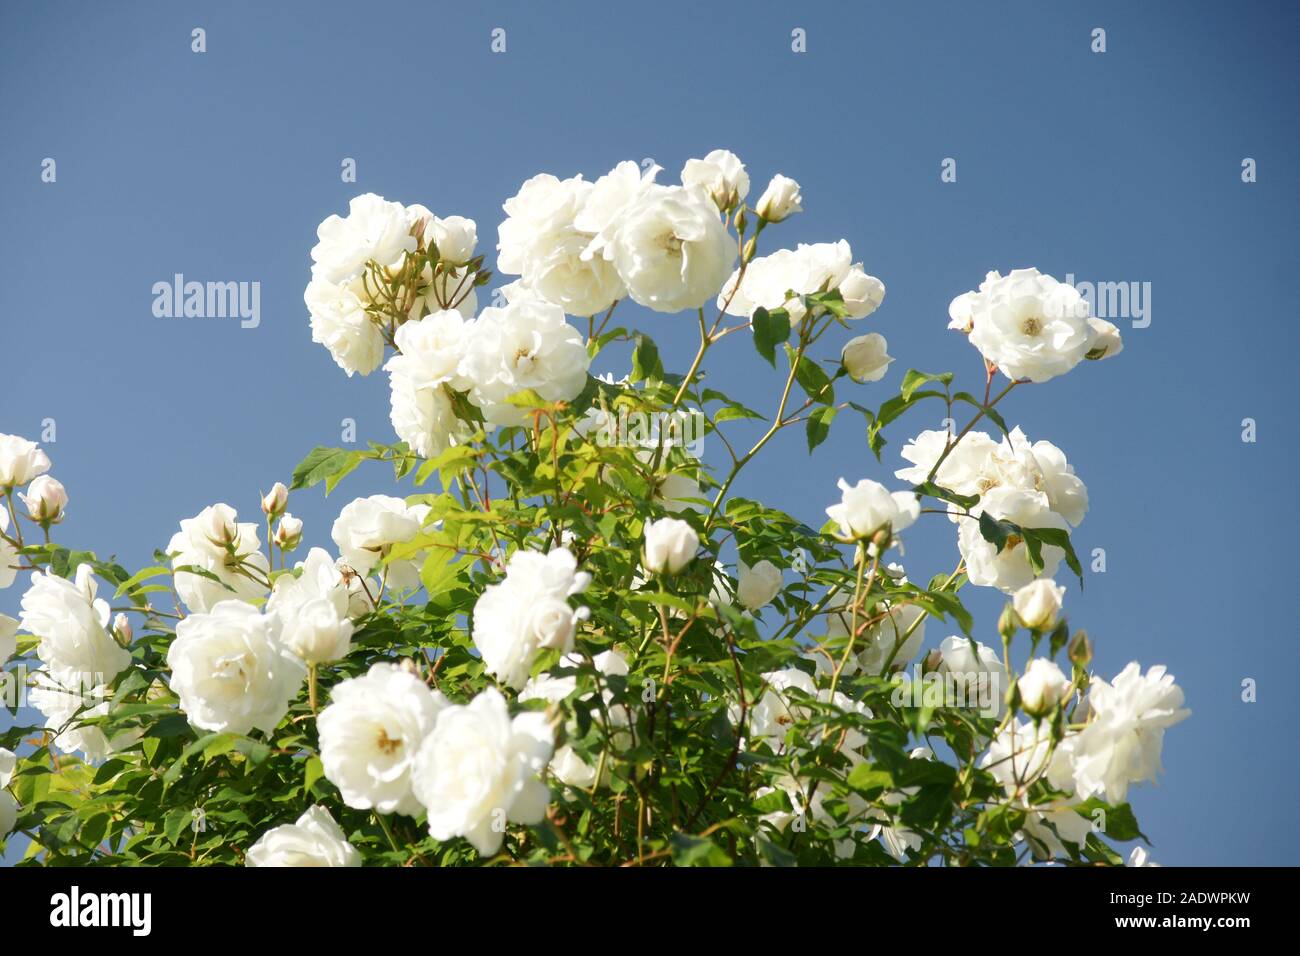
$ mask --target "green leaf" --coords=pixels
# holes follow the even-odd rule
[[[826,439],[829,433],[831,423],[838,411],[837,407],[832,405],[826,405],[816,409],[809,415],[806,425],[806,433],[809,453],[811,452]]]
[[[290,488],[297,489],[310,487],[341,472],[345,474],[355,468],[360,459],[360,452],[322,446],[317,446],[294,468]]]
[[[689,867],[703,866],[708,867],[725,867],[733,865],[730,857],[719,847],[708,839],[681,833],[674,833],[670,840],[672,856],[675,865]]]
[[[1009,538],[1014,535],[1021,535],[1021,530],[1019,526],[1011,522],[993,518],[988,512],[982,512],[978,520],[980,533],[986,540],[995,545],[999,553],[1006,548]]]
[[[932,382],[939,382],[946,386],[950,385],[953,378],[953,372],[935,373],[926,373],[913,369],[909,369],[904,376],[900,389],[900,394],[905,402],[910,402],[914,394],[922,385]]]
[[[630,380],[634,382],[650,379],[659,380],[664,379],[664,370],[657,345],[649,336],[637,332],[634,337],[635,345],[632,357],[632,367]]]
[[[797,366],[795,368],[796,379],[809,398],[814,401],[828,404],[834,402],[834,391],[831,380],[819,364],[805,354],[799,357]],[[793,364],[798,353],[787,345],[786,350],[788,360]]]
[[[790,323],[787,313],[783,310],[770,311],[760,306],[755,311],[752,317],[753,340],[756,350],[775,368],[775,347],[788,340],[790,332]]]

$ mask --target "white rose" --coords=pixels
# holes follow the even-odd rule
[[[613,262],[631,297],[640,304],[659,312],[670,313],[698,307],[715,295],[731,269],[737,250],[710,196],[701,188],[655,186],[647,187],[631,205],[620,212],[609,246],[602,251],[605,258]]]
[[[993,648],[963,636],[950,636],[940,643],[941,662],[939,670],[953,678],[957,688],[963,692],[968,707],[986,701],[995,706],[1000,715],[1004,709],[1008,676],[1004,665]]]
[[[840,536],[847,540],[858,540],[872,537],[878,531],[887,528],[894,534],[910,526],[919,516],[919,505],[913,492],[890,492],[882,485],[869,479],[863,479],[851,486],[842,478],[837,482],[842,494],[841,502],[826,509],[827,515],[838,524]]]
[[[801,204],[802,198],[800,185],[796,181],[778,173],[771,180],[755,206],[756,213],[762,218],[770,222],[780,222],[794,213],[803,211]]]
[[[508,398],[530,388],[547,402],[571,401],[585,389],[590,359],[581,335],[565,321],[563,310],[558,306],[536,299],[526,299],[500,308],[485,308],[477,321],[464,365],[467,376],[473,384],[469,400],[481,409],[487,422],[497,425],[521,425],[527,420],[527,409],[509,404]]]
[[[1093,332],[1094,337],[1086,358],[1096,360],[1109,358],[1119,354],[1123,349],[1122,338],[1118,328],[1111,322],[1095,317],[1089,317],[1088,323]]]
[[[331,535],[344,563],[362,575],[367,575],[373,568],[385,576],[387,585],[399,590],[416,587],[419,582],[420,561],[415,559],[394,561],[379,567],[394,545],[409,542],[419,534],[430,509],[427,505],[408,506],[402,499],[383,495],[356,499],[344,507],[332,526]]]
[[[684,520],[673,518],[663,518],[645,524],[644,567],[652,574],[675,574],[682,570],[694,557],[701,541],[693,527]]]
[[[301,815],[295,823],[278,826],[266,832],[247,852],[244,864],[249,867],[356,867],[361,865],[361,855],[347,840],[345,835],[328,811],[323,806],[313,806]]]
[[[474,220],[459,216],[451,216],[446,218],[434,217],[430,226],[431,237],[436,246],[439,258],[456,265],[464,265],[472,259],[477,242],[477,227]]]
[[[970,582],[978,586],[993,586],[1010,595],[1039,576],[1049,577],[1054,574],[1064,554],[1063,549],[1045,543],[1041,549],[1043,570],[1036,574],[1030,564],[1028,549],[1022,540],[1008,541],[1001,551],[980,532],[978,520],[964,517],[959,523],[958,548],[965,562]],[[998,487],[987,491],[981,501],[981,508],[993,518],[1009,521],[1023,528],[1040,528],[1067,529],[1067,523],[1050,508],[1045,494],[1008,487]]]
[[[873,311],[884,298],[884,286],[879,280],[865,274],[860,265],[852,262],[852,250],[847,240],[832,243],[799,244],[795,250],[782,249],[750,262],[742,274],[738,268],[723,286],[717,300],[717,306],[733,316],[750,317],[759,306],[769,310],[786,309],[792,324],[797,324],[807,313],[800,297],[838,289],[851,319],[861,318]],[[815,315],[824,314],[820,308]]]
[[[176,637],[168,650],[167,663],[172,672],[169,683],[190,723],[203,730],[244,734],[255,728],[270,734],[284,717],[304,678],[305,666],[278,640],[278,619],[264,615],[250,605],[237,601],[222,601],[206,613],[193,613],[176,625]]]
[[[45,717],[45,727],[52,732],[55,749],[68,754],[81,753],[86,761],[98,762],[138,741],[143,733],[139,730],[128,730],[110,740],[100,726],[86,722],[110,715],[111,705],[109,687],[103,683],[95,684],[99,677],[95,674],[66,673],[57,677],[44,668],[30,673],[27,703]]]
[[[7,787],[12,779],[16,767],[17,759],[16,755],[11,751],[4,748],[0,747],[0,789]]]
[[[0,614],[0,666],[6,663],[16,652],[17,644],[15,636],[19,625],[17,620],[5,614]]]
[[[346,282],[358,277],[372,260],[383,266],[395,264],[406,251],[413,251],[416,247],[407,210],[399,203],[385,201],[382,197],[369,193],[352,198],[349,204],[349,214],[345,217],[330,215],[317,229],[318,242],[311,251],[313,262],[313,275],[334,283]]]
[[[1040,383],[1067,372],[1080,362],[1092,348],[1096,333],[1088,322],[1088,304],[1074,287],[1030,269],[1013,270],[1006,278],[991,273],[978,293],[968,293],[951,304],[950,311],[954,324],[970,323],[969,339],[987,360],[1014,381],[1025,379]]]
[[[590,574],[577,571],[575,558],[566,548],[557,548],[546,554],[524,550],[516,551],[507,563],[505,579],[486,588],[474,606],[472,640],[482,656],[487,672],[515,690],[524,686],[537,655],[544,649],[555,649],[566,653],[571,650],[576,624],[587,616],[586,608],[570,608],[567,598],[584,590],[590,581]]]
[[[74,581],[69,581],[46,571],[32,575],[31,586],[21,599],[21,622],[23,629],[38,638],[37,655],[50,671],[61,679],[71,679],[72,675],[94,675],[96,684],[108,683],[130,664],[130,654],[115,641],[107,629],[111,614],[108,602],[96,598],[97,586],[90,565],[82,564],[77,567]]]
[[[567,786],[588,789],[597,782],[596,769],[581,758],[572,746],[566,744],[556,750],[549,765],[550,772]],[[577,675],[561,677],[541,674],[530,679],[520,691],[518,697],[519,702],[537,699],[555,703],[562,702],[575,692],[577,684]],[[594,656],[593,663],[597,672],[603,675],[627,675],[629,670],[626,659],[616,650],[609,650]],[[612,728],[627,728],[632,720],[626,707],[613,702],[613,692],[604,689],[601,694]],[[622,748],[631,745],[631,738],[627,730],[615,729],[612,735],[615,746]],[[564,666],[574,668],[583,666],[582,658],[578,654],[568,654],[561,660]],[[575,719],[567,725],[570,736],[578,736],[577,724]],[[608,784],[611,768],[607,765],[602,776],[602,784]]]
[[[48,471],[51,466],[49,458],[36,443],[16,435],[4,434],[0,433],[0,490],[9,490],[27,483]]]
[[[716,149],[707,154],[703,159],[688,159],[681,173],[681,181],[684,186],[700,186],[707,190],[721,211],[729,210],[745,198],[750,188],[750,181],[743,164],[735,154],[723,149]]]
[[[1047,631],[1056,625],[1061,610],[1065,588],[1056,584],[1051,578],[1039,578],[1017,590],[1013,597],[1013,608],[1023,624],[1032,630]]]
[[[495,853],[501,847],[507,822],[532,825],[543,821],[551,793],[538,777],[551,759],[554,740],[545,713],[525,712],[511,719],[504,698],[490,687],[466,705],[447,706],[439,714],[431,734],[424,740],[416,759],[413,781],[415,794],[427,810],[430,835],[441,841],[464,836],[483,856]]]
[[[320,755],[326,777],[339,788],[345,803],[351,807],[416,817],[420,808],[412,789],[411,775],[419,747],[433,727],[438,713],[449,705],[446,698],[397,665],[383,662],[374,664],[365,675],[340,682],[331,692],[331,703],[319,715],[317,723],[320,739]]]
[[[1035,658],[1028,663],[1024,673],[1016,680],[1023,710],[1028,714],[1035,717],[1043,717],[1052,711],[1062,700],[1070,681],[1053,661],[1043,658]]]
[[[765,741],[775,752],[783,749],[785,738],[791,724],[798,720],[807,719],[811,711],[807,705],[800,702],[789,691],[796,690],[816,700],[818,692],[812,677],[798,668],[791,667],[782,670],[762,674],[766,688],[754,704],[749,716],[749,739],[754,742]]]
[[[939,468],[934,480],[941,486],[962,495],[979,495],[988,488],[984,473],[989,458],[998,448],[998,444],[986,432],[971,431],[957,442]],[[901,457],[912,463],[913,467],[896,470],[895,477],[914,485],[924,483],[938,460],[955,438],[950,432],[939,430],[927,430],[911,439],[900,453]]]
[[[869,333],[852,339],[842,348],[842,363],[849,376],[855,381],[861,383],[875,382],[883,378],[889,366],[894,360],[887,352],[887,340],[878,333]]]
[[[68,496],[62,484],[48,475],[42,475],[32,481],[26,494],[19,495],[25,506],[29,517],[34,521],[41,524],[53,524],[62,521],[68,502]]]
[[[297,575],[285,575],[278,578],[266,606],[266,612],[279,620],[282,642],[296,655],[308,664],[323,663],[343,658],[349,653],[354,626],[349,618],[350,593],[342,575],[326,551],[313,547],[305,560],[296,566]]]
[[[173,569],[191,566],[215,576],[216,580],[203,575],[187,572],[177,572],[174,577],[177,593],[191,612],[210,611],[217,603],[228,600],[255,601],[265,596],[270,570],[268,559],[260,550],[257,527],[253,522],[240,523],[233,508],[224,504],[217,504],[204,509],[198,516],[180,521],[180,530],[169,542],[167,552],[172,556]]]
[[[1129,785],[1155,779],[1162,769],[1160,757],[1165,729],[1185,719],[1191,712],[1183,706],[1183,693],[1163,666],[1152,666],[1144,676],[1138,663],[1132,661],[1111,683],[1095,677],[1089,685],[1088,704],[1090,719],[1082,731],[1066,740],[1059,751],[1064,759],[1052,767],[1048,775],[1055,787],[1068,773],[1080,797],[1103,796],[1111,805],[1125,802]]]
[[[445,386],[458,390],[465,390],[471,384],[459,371],[468,345],[468,334],[471,328],[457,310],[441,310],[416,321],[410,321],[400,327],[395,337],[399,353],[386,362],[385,369],[390,374],[391,420],[398,437],[407,442],[415,453],[425,458],[435,458],[451,445],[464,440],[469,434],[467,426],[457,418]]]
[[[633,206],[638,199],[654,185],[654,181],[661,168],[655,164],[643,171],[636,162],[628,160],[619,163],[608,173],[600,177],[586,195],[573,221],[575,230],[594,236],[583,258],[604,257],[599,255],[609,244],[624,212]]]
[[[878,622],[868,627],[860,637],[861,648],[856,654],[858,666],[870,675],[883,675],[887,664],[891,671],[901,668],[913,659],[924,642],[926,614],[920,606],[908,604],[890,608],[889,613]],[[859,618],[859,626],[866,620],[864,615]]]
[[[498,228],[498,270],[504,274],[524,275],[528,261],[535,252],[535,244],[539,238],[571,227],[593,185],[582,180],[581,176],[562,181],[550,174],[539,174],[524,182],[518,192],[503,204],[507,217]]]
[[[366,311],[364,292],[359,279],[349,283],[336,283],[320,278],[312,278],[304,293],[304,301],[311,317],[312,341],[327,348],[336,363],[350,378],[355,372],[366,376],[380,366],[384,352],[384,342],[378,326]]]
[[[748,566],[742,561],[738,563],[738,584],[736,590],[736,599],[748,610],[755,611],[769,604],[781,590],[783,583],[782,571],[769,560],[761,560],[752,566]]]
[[[860,263],[855,263],[837,285],[850,319],[862,319],[876,310],[883,301],[886,291],[884,283],[879,279],[866,273]]]

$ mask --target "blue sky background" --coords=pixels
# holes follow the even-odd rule
[[[355,418],[360,440],[392,441],[385,376],[347,379],[310,336],[303,300],[316,224],[362,190],[478,220],[481,249],[491,254],[502,201],[536,171],[595,178],[621,159],[653,157],[674,180],[684,160],[722,145],[746,161],[757,193],[775,171],[800,180],[807,210],[775,233],[781,245],[846,238],[889,295],[860,329],[882,331],[898,360],[884,382],[860,387],[854,398],[873,407],[894,393],[905,368],[953,369],[972,392],[981,378],[977,353],[945,324],[948,300],[979,283],[986,271],[1034,265],[1061,278],[1152,283],[1151,326],[1125,330],[1125,354],[1011,396],[1006,418],[1063,448],[1091,490],[1091,511],[1074,539],[1081,554],[1104,546],[1109,569],[1066,595],[1071,621],[1095,637],[1099,672],[1110,677],[1131,659],[1170,666],[1195,713],[1166,736],[1164,778],[1131,798],[1163,864],[1282,864],[1296,861],[1296,630],[1293,595],[1297,210],[1297,5],[1283,2],[894,3],[505,2],[479,3],[7,3],[0,13],[0,342],[0,430],[38,438],[43,418],[57,420],[57,442],[46,447],[73,500],[58,540],[143,567],[184,518],[219,500],[254,516],[258,491],[283,478],[314,444],[339,445],[341,418]],[[809,461],[800,429],[789,429],[736,486],[819,525],[840,476],[892,481],[903,439],[940,417],[922,409],[893,428],[883,467],[867,451],[860,421],[845,415]],[[189,279],[261,282],[261,326],[153,317],[151,286],[179,271]],[[711,384],[770,411],[779,382],[739,335],[710,355]],[[393,490],[390,472],[368,465],[326,501],[319,489],[293,494],[290,509],[307,521],[307,544],[327,544],[330,521],[350,496]],[[657,337],[670,367],[683,372],[694,349],[694,322],[620,307],[621,319]],[[907,565],[917,580],[953,566],[953,529],[938,517],[909,533]],[[998,595],[965,591],[992,642]],[[0,610],[16,614],[21,586],[0,593]],[[357,159],[358,183],[339,181],[343,157]],[[1241,183],[1242,158],[1258,160],[1258,183]],[[207,53],[190,52],[192,28],[207,29]],[[1092,28],[1107,29],[1107,53],[1090,52]],[[507,30],[507,53],[489,52],[494,27]],[[944,157],[957,159],[957,183],[939,181]],[[57,159],[57,183],[40,182],[43,158]],[[1242,679],[1258,680],[1258,702],[1241,702]],[[790,52],[793,28],[807,30],[807,53]],[[1258,421],[1258,442],[1241,442],[1244,417]],[[626,371],[608,358],[592,371]]]

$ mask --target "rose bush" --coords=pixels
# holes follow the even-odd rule
[[[881,334],[856,328],[886,297],[845,241],[779,248],[779,223],[803,211],[800,184],[779,174],[749,206],[750,176],[737,156],[720,149],[688,162],[676,186],[628,161],[594,180],[537,175],[504,204],[496,268],[517,278],[480,310],[477,294],[490,280],[474,221],[364,194],[320,225],[305,295],[312,335],[349,376],[388,373],[395,443],[311,450],[291,478],[261,496],[259,521],[219,502],[184,520],[153,565],[136,571],[54,540],[70,498],[34,442],[0,434],[0,587],[24,586],[20,619],[0,617],[0,657],[44,722],[0,733],[0,834],[26,834],[26,863],[319,865],[586,864],[910,864],[1123,863],[1111,843],[1139,837],[1127,790],[1158,775],[1163,731],[1189,714],[1170,675],[1132,663],[1111,681],[1091,672],[1092,642],[1067,622],[1062,573],[1082,574],[1069,537],[1088,511],[1088,491],[1061,449],[1008,423],[1010,394],[1121,351],[1118,330],[1091,317],[1076,290],[1032,268],[997,274],[951,303],[949,317],[982,356],[966,389],[949,373],[906,372],[897,394],[869,399],[893,359]],[[964,426],[919,433],[903,444],[894,474],[822,476],[820,514],[793,515],[731,492],[737,477],[782,429],[803,428],[809,452],[855,416],[878,461],[889,429],[923,403]],[[334,490],[356,467],[391,467],[397,492],[345,503],[330,531],[334,552],[315,547],[295,563],[304,524],[287,511],[291,494]],[[747,339],[774,370],[772,408],[757,412],[702,384],[707,356]],[[625,299],[658,313],[686,312],[700,334],[695,357],[671,372],[651,337],[613,319]],[[921,520],[953,523],[954,563],[925,571],[900,566],[908,530]],[[621,382],[591,376],[591,359],[618,342],[631,348],[631,370]],[[1008,596],[997,621],[974,621],[962,593],[983,586]],[[686,436],[691,420],[727,452],[722,469],[707,466]],[[764,430],[747,448],[726,434],[742,418]]]

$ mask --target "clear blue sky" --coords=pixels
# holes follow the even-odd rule
[[[1063,448],[1091,489],[1092,509],[1074,539],[1081,553],[1104,546],[1109,568],[1066,596],[1072,621],[1095,636],[1100,672],[1111,676],[1131,659],[1166,663],[1185,689],[1193,717],[1167,734],[1164,779],[1132,799],[1163,863],[1294,863],[1297,711],[1293,555],[1296,525],[1295,294],[1297,231],[1297,5],[1283,2],[1129,2],[649,3],[495,1],[491,3],[7,3],[0,13],[0,317],[4,353],[0,430],[36,437],[46,417],[58,422],[50,456],[73,501],[60,540],[141,566],[185,518],[218,499],[255,513],[257,496],[316,444],[338,444],[340,419],[356,418],[360,440],[392,441],[384,376],[347,379],[311,340],[302,297],[316,225],[360,190],[473,218],[490,253],[503,200],[536,171],[597,176],[620,159],[654,157],[674,178],[686,158],[727,146],[746,161],[757,189],[778,170],[801,181],[807,212],[782,228],[782,242],[849,240],[865,267],[888,284],[886,304],[862,326],[885,333],[898,360],[888,378],[856,396],[872,406],[894,393],[905,368],[955,369],[972,389],[979,374],[975,351],[945,327],[947,302],[992,270],[1034,265],[1059,277],[1152,283],[1151,326],[1125,330],[1125,354],[1013,395],[1007,419]],[[845,416],[809,462],[800,433],[786,436],[739,486],[818,524],[840,477],[890,480],[905,433],[895,428],[883,468],[870,457],[859,423]],[[262,324],[154,318],[151,287],[179,272],[195,280],[260,281]],[[738,336],[713,361],[712,382],[751,404],[770,405],[774,375]],[[394,490],[378,467],[357,473],[327,502],[316,488],[291,499],[316,545],[348,495]],[[939,518],[909,534],[908,566],[917,579],[952,566],[953,531]],[[684,371],[696,335],[690,320],[629,311],[622,316],[658,338],[670,365]],[[991,638],[997,597],[971,596]],[[0,592],[0,609],[15,614],[21,587]],[[1242,184],[1242,158],[1258,160],[1258,183]],[[190,52],[192,28],[207,29],[207,53]],[[1092,28],[1107,29],[1107,53],[1090,52]],[[943,158],[957,159],[958,182],[940,183]],[[1258,680],[1258,703],[1240,701],[1242,679]],[[358,162],[356,185],[339,181],[345,156]],[[791,53],[791,29],[807,30],[807,53]],[[506,29],[507,53],[489,52],[494,27]],[[40,182],[43,158],[57,160],[57,183]],[[1258,442],[1240,441],[1244,417],[1258,421]],[[920,412],[903,429],[939,426]]]

